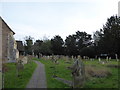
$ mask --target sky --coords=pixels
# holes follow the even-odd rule
[[[46,37],[50,39],[54,37],[52,36],[59,35],[65,40],[66,36],[73,34],[75,34],[76,31],[84,31],[88,33],[88,34],[92,34],[97,30],[98,30],[106,23],[107,19],[108,18],[113,15],[117,15],[118,13],[118,1],[120,0],[19,0],[1,0],[0,3],[0,15],[10,27],[16,34],[14,36],[16,40],[23,40],[25,36],[30,36],[34,37],[35,41],[37,39],[42,39]]]

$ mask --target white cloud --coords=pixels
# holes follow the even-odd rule
[[[75,6],[75,4],[68,7],[66,5],[68,4],[63,3],[64,5],[61,4],[60,7],[55,5],[48,7],[50,6],[46,6],[50,4],[44,4],[44,5],[40,3],[40,6],[38,3],[38,6],[35,6],[31,4],[29,8],[29,6],[20,6],[16,4],[17,5],[15,6],[20,8],[15,8],[14,7],[7,5],[3,7],[7,7],[6,11],[3,12],[5,12],[4,16],[7,21],[7,23],[10,23],[10,27],[15,31],[15,38],[18,39],[23,39],[24,36],[28,36],[29,35],[35,37],[35,39],[39,39],[43,37],[44,35],[49,36],[50,36],[51,39],[54,35],[59,35],[63,38],[65,39],[65,37],[71,34],[74,34],[77,30],[84,31],[91,34],[95,31],[100,29],[102,26],[110,16],[117,14],[118,10],[118,1],[120,0],[68,0],[49,0],[52,2],[58,2],[56,1],[63,2],[80,2],[78,6]],[[14,0],[3,0],[2,1],[6,2],[13,1],[14,3]],[[19,0],[21,2],[23,1],[30,2],[33,0],[27,1],[29,0]],[[40,2],[44,1],[48,2],[48,0],[41,0]],[[35,0],[32,2],[36,2],[39,0]],[[84,5],[81,5],[81,3],[84,3]],[[11,13],[9,11],[10,9]]]

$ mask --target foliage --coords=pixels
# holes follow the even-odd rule
[[[66,48],[66,53],[69,53],[67,54],[71,56],[72,55],[76,56],[80,54],[80,50],[83,48],[88,46],[91,45],[91,39],[92,39],[90,34],[88,34],[85,32],[83,32],[77,31],[76,34],[70,35],[66,38],[65,42]]]
[[[44,41],[41,45],[40,50],[43,55],[51,55],[52,54],[51,45],[51,41],[49,40]]]
[[[24,44],[25,49],[25,53],[31,55],[32,55],[32,51],[33,39],[31,36],[26,36],[25,39],[25,46]]]
[[[62,38],[58,35],[56,35],[52,40],[51,38],[51,43],[52,47],[51,48],[53,52],[54,55],[59,55],[63,54],[63,45],[64,43]]]
[[[36,40],[34,43],[33,47],[34,55],[38,55],[38,59],[39,57],[39,53],[41,53],[41,49],[40,51],[41,47],[41,46],[43,42],[42,40]]]
[[[77,55],[77,50],[76,43],[76,39],[74,35],[68,35],[70,36],[66,37],[65,44],[66,50],[65,50],[67,54],[67,55],[72,56],[73,55]]]
[[[94,58],[95,56],[95,51],[94,47],[85,47],[81,49],[80,52],[81,57],[86,56],[88,56],[90,58]]]
[[[100,39],[97,41],[98,45],[97,48],[98,46],[97,50],[98,48],[99,52],[100,53],[115,54],[117,53],[120,57],[120,17],[116,16],[111,16],[111,17],[107,19],[107,21],[105,25],[104,24],[102,29],[100,29],[99,33],[100,33],[97,37]]]

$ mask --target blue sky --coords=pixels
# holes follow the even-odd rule
[[[35,38],[36,39],[43,39],[44,36],[47,36],[49,39],[56,35],[60,35],[64,40],[68,35],[73,34],[77,31],[85,31],[88,33],[93,34],[94,31],[99,30],[110,16],[115,15],[118,13],[118,1],[120,0],[79,0],[63,1],[57,0],[60,2],[58,2],[51,0],[48,3],[48,0],[46,2],[42,1],[43,0],[37,1],[35,0],[34,2],[28,1],[15,2],[15,0],[11,0],[11,2],[6,0],[2,1],[0,4],[1,11],[0,9],[0,14],[2,17],[16,34],[15,35],[15,39],[19,40],[23,40],[24,37],[29,35]]]

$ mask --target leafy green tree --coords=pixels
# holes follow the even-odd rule
[[[93,46],[89,46],[91,47],[85,47],[80,50],[80,53],[81,57],[86,56],[91,57],[89,58],[94,58],[95,56],[95,50]]]
[[[75,35],[68,35],[70,36],[66,37],[65,44],[66,50],[65,50],[67,54],[67,55],[72,56],[72,55],[76,56],[78,54],[76,44],[76,39]]]
[[[51,55],[52,54],[51,45],[51,40],[47,40],[43,41],[43,42],[40,47],[40,50],[43,55]]]
[[[85,33],[87,32],[82,32],[78,31],[76,33],[76,43],[78,47],[78,49],[79,53],[82,48],[83,48],[91,45],[91,39],[92,39],[90,34]]]
[[[26,36],[25,39],[25,45],[24,43],[25,47],[24,45],[25,49],[25,53],[31,55],[32,55],[33,50],[32,45],[33,47],[33,38],[30,36]]]
[[[42,40],[36,40],[34,43],[33,47],[34,53],[34,54],[38,56],[39,59],[39,53],[40,55],[41,51],[40,49],[43,42]]]
[[[58,35],[56,35],[52,40],[51,38],[51,43],[52,47],[51,48],[53,52],[53,54],[58,55],[62,55],[64,50],[63,46],[64,42],[62,38]]]
[[[107,19],[107,21],[105,25],[102,26],[104,27],[100,30],[101,34],[100,39],[98,43],[98,46],[100,50],[100,53],[115,54],[115,53],[119,54],[120,57],[120,17],[116,16],[111,16],[111,17]]]
[[[95,33],[94,31],[93,38],[94,42],[93,40],[94,45],[94,49],[96,54],[94,55],[96,55],[100,54],[102,49],[98,46],[98,44],[101,38],[102,34],[101,30],[102,32],[102,28],[99,32],[98,29]]]
[[[67,54],[71,56],[72,55],[77,56],[79,54],[80,56],[80,50],[85,47],[87,47],[91,45],[91,39],[92,39],[90,34],[88,34],[85,32],[83,32],[77,31],[76,34],[70,35],[66,38],[65,43],[66,49],[66,53],[69,53]]]

